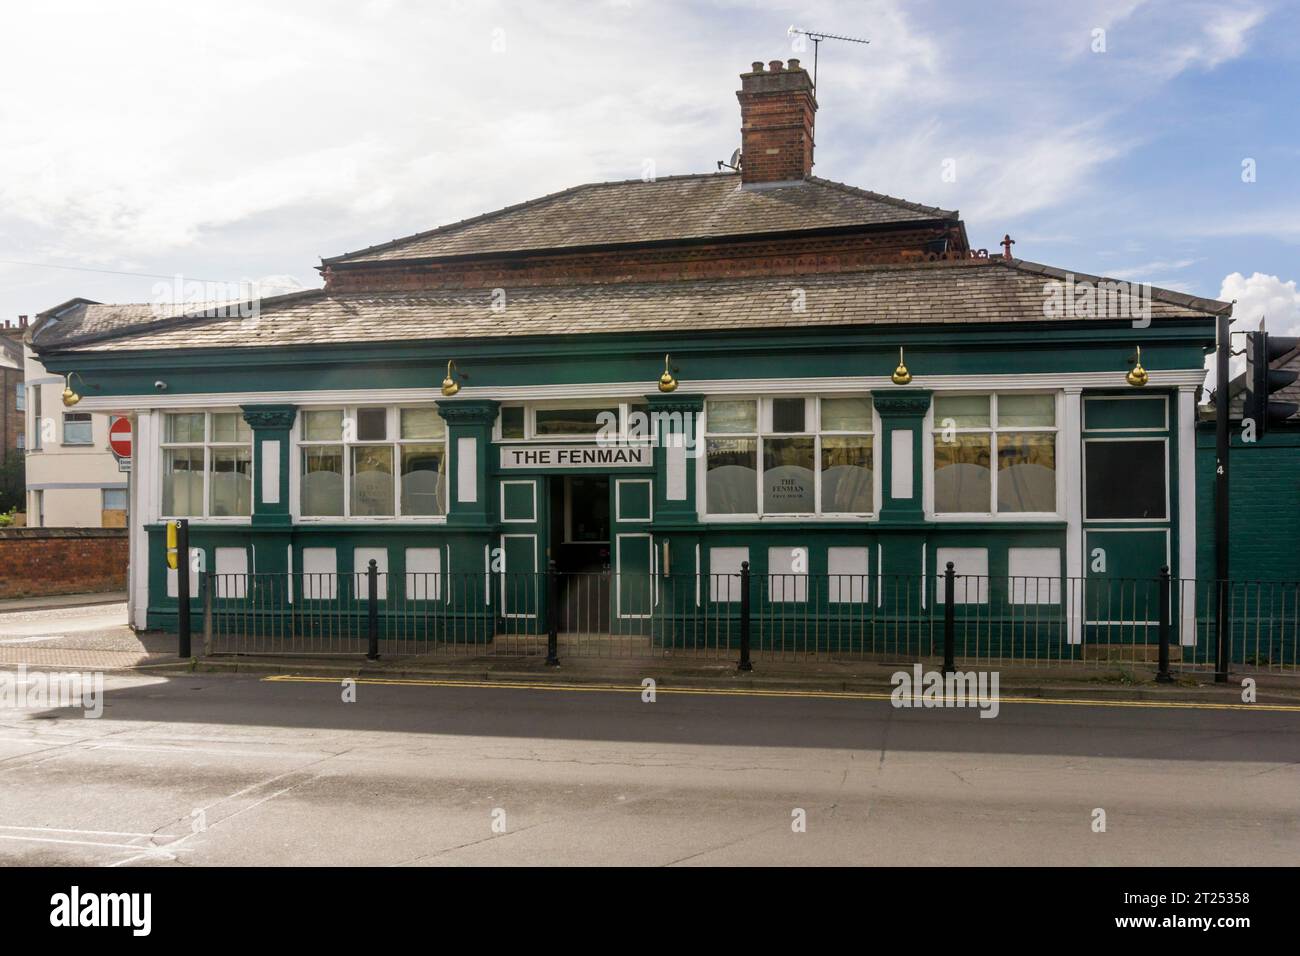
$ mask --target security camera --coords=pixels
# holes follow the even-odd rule
[[[168,387],[166,382],[161,380],[156,380],[154,383],[154,388],[158,391],[165,391]]]

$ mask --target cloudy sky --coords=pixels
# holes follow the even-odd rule
[[[1300,10],[1289,0],[1092,0],[959,3],[892,0],[805,3],[609,0],[603,3],[372,0],[292,2],[44,0],[8,8],[0,45],[0,319],[35,313],[76,295],[103,301],[149,301],[159,277],[230,281],[276,277],[281,285],[317,286],[319,259],[585,182],[638,177],[649,160],[658,175],[707,171],[739,145],[738,75],[751,61],[799,56],[785,30],[792,24],[870,38],[868,46],[822,45],[816,174],[963,213],[974,244],[992,248],[1009,231],[1024,259],[1238,301],[1239,328],[1254,328],[1265,311],[1271,331],[1300,331],[1300,131],[1295,100],[1300,84]]]

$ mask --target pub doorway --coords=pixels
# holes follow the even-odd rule
[[[551,559],[555,561],[558,574],[558,631],[568,634],[605,634],[610,631],[611,595],[611,493],[609,477],[604,475],[565,475],[548,478],[549,514],[548,538]]]

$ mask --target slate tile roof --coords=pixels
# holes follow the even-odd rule
[[[475,254],[570,248],[785,232],[958,218],[957,212],[924,206],[815,177],[796,183],[741,189],[737,173],[715,173],[581,185],[426,232],[323,260],[325,264],[380,262]]]
[[[320,289],[265,299],[256,318],[148,318],[126,326],[106,308],[81,307],[66,314],[56,326],[39,328],[32,339],[37,350],[126,352],[139,350],[269,347],[611,333],[692,332],[945,323],[972,324],[1044,320],[1044,283],[1067,273],[1021,260],[976,259],[911,265],[881,265],[844,273],[508,289],[505,311],[493,312],[491,289],[466,289],[332,294]],[[1152,315],[1155,320],[1196,318],[1231,308],[1228,304],[1153,288]],[[805,290],[806,312],[792,311],[793,289]]]
[[[1246,384],[1244,371],[1231,380],[1229,390],[1229,420],[1238,420],[1244,415]],[[1272,369],[1300,372],[1300,347],[1272,361],[1270,365]],[[1274,393],[1270,398],[1275,401],[1294,403],[1300,405],[1300,378]],[[1212,403],[1202,407],[1203,418],[1212,421],[1214,417],[1214,407]],[[1300,411],[1290,417],[1287,422],[1300,422]]]

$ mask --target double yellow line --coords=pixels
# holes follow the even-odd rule
[[[429,678],[330,677],[280,674],[261,678],[265,682],[288,683],[321,683],[338,685],[346,678],[363,685],[406,686],[602,693],[640,694],[645,689],[639,685],[555,683],[550,682],[454,680]],[[1161,701],[1106,700],[1102,699],[1000,696],[999,703],[1120,708],[1300,712],[1300,705]],[[749,688],[704,688],[670,687],[656,684],[656,694],[882,701],[891,700],[891,694],[884,692],[772,690]]]

